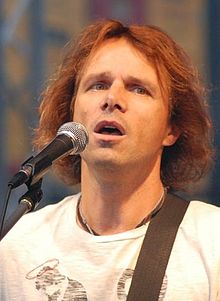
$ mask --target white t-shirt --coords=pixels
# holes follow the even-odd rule
[[[19,221],[0,243],[0,301],[7,301],[58,301],[111,301],[126,300],[135,265],[148,224],[133,230],[118,234],[103,236],[94,236],[81,229],[76,223],[76,205],[79,195],[75,195],[66,198],[57,204],[48,206],[36,212],[27,214]],[[162,287],[159,300],[168,301],[220,301],[220,208],[197,201],[192,201],[180,226],[167,268]]]

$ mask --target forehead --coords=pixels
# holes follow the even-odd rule
[[[82,77],[91,72],[111,72],[129,74],[130,72],[134,76],[142,74],[142,76],[151,76],[157,82],[157,73],[152,63],[138,50],[129,42],[123,38],[118,39],[112,39],[105,41],[92,53],[84,67]]]

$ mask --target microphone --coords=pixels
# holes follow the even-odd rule
[[[88,135],[87,131],[83,125],[79,123],[73,122],[67,122],[60,127],[57,132],[57,136],[41,151],[37,155],[30,158],[23,163],[18,173],[17,172],[7,184],[13,189],[27,182],[33,184],[37,182],[48,170],[55,161],[68,155],[73,155],[82,152],[85,148],[88,142]]]

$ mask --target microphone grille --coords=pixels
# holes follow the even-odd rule
[[[57,132],[57,136],[63,134],[64,134],[70,137],[72,141],[73,145],[73,151],[69,154],[76,154],[82,152],[85,148],[88,143],[89,140],[87,131],[85,127],[82,124],[74,122],[68,122],[62,125],[61,125]]]

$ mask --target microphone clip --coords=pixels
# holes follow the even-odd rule
[[[41,190],[42,182],[42,178],[35,183],[31,185],[32,184],[26,183],[28,190],[19,200],[19,203],[26,204],[26,205],[28,208],[28,212],[33,211],[37,207],[41,200],[43,195],[42,188]]]
[[[28,190],[19,200],[19,204],[15,211],[11,214],[3,225],[0,230],[0,242],[2,239],[10,230],[23,215],[29,212],[34,210],[38,205],[41,199],[42,199],[43,193],[41,189],[42,182],[41,178],[39,181],[32,185],[27,184]]]

